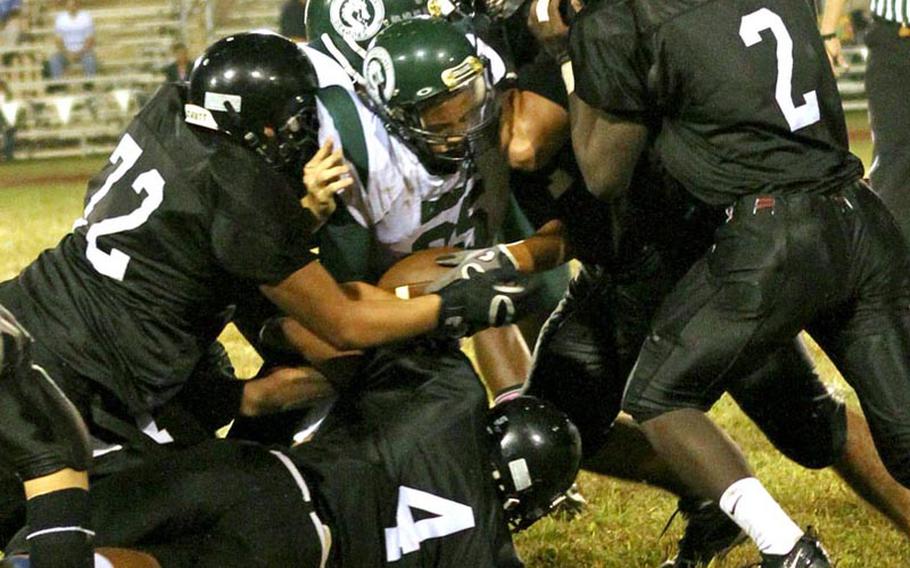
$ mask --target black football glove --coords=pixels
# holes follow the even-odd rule
[[[505,245],[500,244],[487,248],[471,250],[466,250],[441,256],[436,259],[436,263],[441,266],[453,267],[453,269],[427,286],[426,293],[433,293],[458,280],[470,279],[475,274],[484,273],[492,271],[500,271],[500,280],[513,279],[518,276],[518,263]]]
[[[470,274],[468,279],[457,279],[435,292],[442,298],[439,320],[439,329],[451,337],[462,337],[471,335],[484,328],[508,325],[514,322],[523,312],[529,293],[525,285],[516,282],[512,271],[505,269],[497,269],[489,271]]]

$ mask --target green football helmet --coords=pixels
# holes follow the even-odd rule
[[[340,63],[354,80],[362,83],[360,71],[370,41],[383,29],[391,24],[418,16],[427,15],[435,17],[459,17],[474,12],[467,4],[459,5],[466,0],[309,0],[306,7],[305,22],[307,37],[310,42],[321,41],[330,55]]]
[[[439,18],[420,17],[391,25],[376,36],[365,57],[362,71],[369,103],[393,133],[413,150],[430,171],[444,172],[468,158],[476,142],[498,118],[499,110],[487,59],[479,55],[473,42],[453,24]]]

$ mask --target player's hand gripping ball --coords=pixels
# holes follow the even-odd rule
[[[459,337],[470,335],[487,327],[509,325],[524,312],[528,291],[522,282],[512,260],[496,247],[473,251],[448,247],[420,251],[403,259],[391,267],[378,282],[379,287],[396,293],[397,297],[408,298],[431,293],[439,294],[443,301],[440,317],[440,327],[448,336]]]

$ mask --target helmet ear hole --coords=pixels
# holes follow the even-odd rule
[[[491,438],[491,459],[504,510],[514,531],[523,530],[547,514],[562,495],[571,488],[579,469],[581,460],[581,440],[577,429],[567,416],[549,402],[529,396],[518,396],[491,409],[487,424],[487,430]]]

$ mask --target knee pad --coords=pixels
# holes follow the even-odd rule
[[[27,480],[43,476],[67,467],[82,471],[87,470],[91,462],[91,453],[86,427],[77,410],[42,368],[32,364],[29,351],[31,340],[28,334],[7,311],[0,308],[0,333],[2,337],[3,359],[0,371],[0,413],[4,418],[4,428],[0,429],[0,448],[11,466],[22,479]]]

